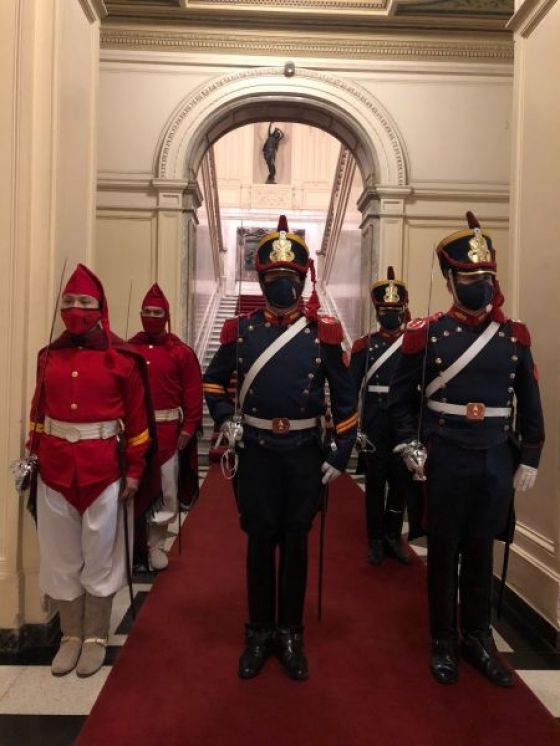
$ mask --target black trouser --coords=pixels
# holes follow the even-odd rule
[[[508,442],[484,449],[467,449],[453,442],[435,436],[431,442],[427,467],[428,589],[431,633],[433,637],[442,638],[456,637],[457,631],[457,595],[459,590],[460,602],[460,627],[465,632],[487,632],[490,627],[491,594],[493,571],[493,538],[505,528],[512,497],[513,455]]]
[[[307,576],[307,533],[287,533],[277,539],[267,536],[248,535],[247,560],[247,582],[249,613],[250,624],[260,627],[273,626],[277,622],[280,627],[298,627],[302,625]],[[276,565],[276,549],[278,545],[279,549],[278,569]]]
[[[302,624],[307,576],[307,537],[321,498],[321,473],[322,453],[317,445],[303,446],[294,451],[270,451],[253,444],[246,444],[240,455],[237,489],[242,529],[248,534],[247,557],[247,586],[250,623],[256,626],[269,626],[277,623],[284,627],[298,627]]]
[[[403,516],[407,490],[411,488],[411,476],[399,455],[392,453],[391,443],[377,439],[375,452],[365,457],[366,477],[365,503],[366,507],[366,523],[368,539],[379,539],[386,535],[395,537],[400,536],[402,530]]]

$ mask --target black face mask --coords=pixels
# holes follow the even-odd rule
[[[303,288],[303,284],[297,280],[285,277],[280,277],[268,283],[263,283],[262,287],[264,295],[271,305],[278,308],[288,308],[294,305],[300,298]]]
[[[402,324],[404,315],[402,311],[392,310],[385,311],[377,317],[380,324],[385,330],[389,331],[393,331],[399,328]]]
[[[493,285],[484,280],[481,280],[471,284],[466,284],[456,283],[455,290],[458,301],[465,308],[474,311],[479,311],[485,308],[492,300],[494,293]]]

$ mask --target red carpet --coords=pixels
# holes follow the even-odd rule
[[[516,746],[560,744],[560,729],[553,718],[519,679],[513,690],[497,689],[463,664],[458,685],[444,688],[431,680],[427,666],[427,628],[424,568],[418,560],[408,569],[388,561],[379,570],[366,565],[363,523],[363,493],[345,476],[333,485],[328,518],[323,622],[316,622],[316,553],[318,521],[315,527],[307,612],[307,650],[312,678],[302,684],[290,681],[272,658],[260,676],[248,682],[237,679],[236,669],[245,618],[244,537],[239,529],[231,491],[214,465],[206,480],[197,506],[184,528],[183,558],[174,557],[168,570],[159,576],[78,740],[79,746],[213,746],[217,744],[252,746],[366,746]]]

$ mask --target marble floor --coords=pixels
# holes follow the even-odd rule
[[[72,746],[103,685],[132,625],[128,589],[123,589],[114,600],[106,665],[94,676],[78,681],[73,674],[57,679],[50,674],[51,650],[38,650],[17,660],[0,654],[0,746]],[[496,642],[505,658],[553,715],[560,719],[560,652],[533,645],[501,618],[494,623]],[[134,583],[135,604],[138,609],[149,592],[154,578],[153,574],[147,574]],[[412,547],[419,556],[425,557],[426,548],[419,542]],[[362,477],[356,477],[356,482],[362,486]],[[172,543],[175,537],[171,535],[168,541]]]

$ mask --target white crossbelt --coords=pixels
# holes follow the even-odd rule
[[[460,416],[467,416],[467,405],[463,405],[453,404],[430,400],[426,403],[428,408],[434,411],[442,413]],[[489,417],[509,417],[512,411],[511,407],[484,407],[484,418]]]
[[[264,350],[255,361],[245,376],[240,392],[239,397],[240,408],[242,408],[248,391],[257,375],[267,363],[301,331],[311,322],[304,316],[302,317],[277,338],[271,345]]]
[[[442,388],[468,365],[491,340],[497,332],[500,327],[498,322],[492,321],[485,330],[463,353],[454,363],[432,380],[425,390],[425,396],[427,400],[437,391]]]
[[[75,443],[83,440],[108,439],[117,435],[119,428],[119,420],[114,420],[101,422],[83,423],[71,423],[56,420],[46,416],[44,423],[44,430],[45,434],[67,440],[68,442]]]
[[[182,410],[180,406],[176,408],[157,410],[154,411],[154,414],[156,423],[169,422],[173,422],[177,421],[182,420]]]
[[[390,389],[390,387],[386,385],[369,385],[366,390],[370,393],[388,393]]]
[[[383,354],[379,356],[368,370],[366,376],[366,382],[370,380],[377,370],[400,348],[403,342],[404,335],[402,335],[386,349]]]
[[[277,418],[270,420],[243,414],[243,422],[255,428],[280,432],[296,431],[314,428],[322,422],[319,417],[300,419]]]

